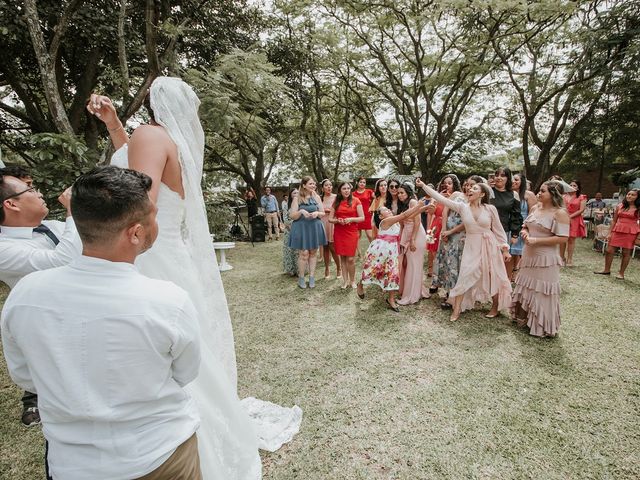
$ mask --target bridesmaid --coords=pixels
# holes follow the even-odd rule
[[[359,232],[357,224],[363,221],[365,216],[362,205],[359,200],[352,195],[351,186],[349,182],[342,182],[338,188],[338,193],[330,211],[329,222],[335,225],[334,234],[334,248],[340,259],[341,270],[343,278],[343,283],[342,288],[345,289],[349,287],[356,288],[355,277],[355,256],[357,248]]]
[[[369,246],[366,254],[360,281],[357,286],[357,295],[363,300],[365,296],[363,285],[377,284],[383,291],[388,292],[387,304],[393,311],[399,312],[395,299],[396,293],[399,288],[398,246],[400,235],[400,222],[413,216],[418,215],[427,208],[424,204],[420,204],[396,216],[385,206],[380,207],[378,212],[381,218],[379,232],[376,238]]]
[[[387,201],[390,200],[391,196],[388,191],[387,187],[388,183],[386,179],[382,178],[376,182],[374,190],[374,198],[369,209],[369,210],[372,215],[372,224],[371,226],[374,237],[377,237],[378,226],[381,220],[379,213],[380,208],[386,205]]]
[[[492,301],[492,307],[486,317],[495,318],[501,310],[509,308],[511,304],[511,287],[504,264],[509,258],[507,238],[495,207],[489,204],[491,189],[486,183],[479,183],[469,188],[467,195],[468,204],[449,200],[418,179],[415,183],[422,188],[431,196],[460,214],[465,228],[466,236],[457,283],[450,293],[448,302],[454,306],[450,319],[455,322],[459,317],[461,312],[473,308],[476,302]]]
[[[359,177],[356,181],[356,190],[351,194],[361,202],[365,218],[362,222],[358,224],[358,237],[360,238],[362,230],[370,243],[374,237],[372,230],[371,223],[372,212],[370,210],[370,206],[374,197],[374,192],[370,189],[366,188],[366,177]]]
[[[622,258],[619,272],[616,276],[617,279],[624,280],[624,274],[628,265],[640,231],[640,191],[636,188],[628,191],[622,203],[617,206],[610,229],[609,242],[606,250],[605,261],[605,267],[603,271],[595,272],[596,274],[609,275],[615,251],[619,247],[622,251]]]
[[[285,231],[283,235],[283,267],[284,273],[294,277],[298,270],[297,264],[298,262],[298,251],[288,246],[292,221],[289,215],[289,213],[293,199],[298,197],[298,188],[293,188],[289,193],[286,208],[282,210],[283,222],[285,226]]]
[[[428,257],[428,275],[433,277],[432,283],[432,287],[429,289],[430,293],[436,293],[438,289],[438,281],[435,275],[435,271],[438,267],[437,262],[434,268],[434,262],[438,254],[440,247],[440,239],[443,228],[443,224],[447,223],[448,210],[445,213],[446,207],[436,201],[435,212],[431,216],[431,221],[429,226],[429,230],[433,230],[433,234],[435,242],[427,245]],[[449,199],[454,192],[460,192],[460,184],[457,176],[450,174],[444,176],[438,184],[437,189],[443,195]]]
[[[400,273],[400,299],[396,302],[401,305],[407,305],[416,303],[422,298],[430,298],[429,293],[423,282],[424,272],[424,257],[426,249],[426,233],[418,216],[405,220],[402,224],[402,231],[400,241],[400,254],[399,259],[401,268]],[[415,207],[418,203],[411,185],[404,183],[398,189],[398,214]]]
[[[495,172],[493,191],[493,197],[490,202],[497,210],[501,224],[509,240],[510,245],[516,244],[518,240],[523,219],[520,210],[520,201],[517,199],[512,190],[512,175],[511,170],[507,167],[500,167]],[[510,257],[505,262],[507,273],[510,279],[513,269],[513,262]]]
[[[512,317],[522,327],[527,326],[531,335],[542,337],[556,335],[560,325],[560,270],[562,259],[559,253],[558,245],[566,243],[569,233],[569,216],[563,206],[562,187],[557,181],[547,181],[542,185],[538,194],[539,203],[525,221],[521,235],[526,244],[523,253],[512,299],[511,311]]]
[[[316,182],[311,176],[304,176],[301,181],[297,197],[293,199],[289,212],[289,216],[293,221],[291,228],[288,246],[299,251],[298,266],[298,286],[302,289],[306,288],[305,272],[308,266],[309,276],[309,288],[315,288],[315,273],[317,248],[327,244],[325,231],[320,218],[325,215],[322,206],[322,200],[316,192]]]
[[[327,280],[330,278],[330,266],[331,258],[332,256],[337,269],[336,278],[341,278],[341,268],[339,258],[335,251],[333,243],[334,239],[334,225],[329,222],[329,216],[332,206],[336,199],[336,195],[332,193],[333,187],[332,182],[328,179],[324,179],[321,183],[321,191],[320,195],[325,214],[321,219],[324,226],[328,244],[322,248],[322,255],[324,263],[324,279]]]
[[[388,182],[388,191],[389,195],[387,196],[387,200],[385,206],[391,210],[394,215],[397,214],[398,208],[398,189],[400,184],[397,180],[393,179]]]
[[[573,267],[573,257],[575,246],[575,242],[576,238],[582,238],[586,237],[586,231],[583,214],[586,207],[587,197],[581,194],[581,185],[579,181],[573,179],[569,185],[573,191],[568,191],[564,196],[564,203],[570,217],[570,224],[569,239],[566,245],[566,258],[565,255],[565,246],[563,243],[560,248],[560,254],[565,260],[566,267]]]
[[[439,288],[443,288],[446,293],[446,299],[449,295],[449,291],[456,285],[464,243],[464,228],[460,214],[444,206],[443,213],[443,228],[440,237],[439,245],[435,260],[434,271],[430,293],[436,293]],[[452,181],[452,191],[448,192],[451,200],[464,202],[465,198],[460,189],[460,185],[457,176],[453,175],[449,175]],[[441,308],[446,309],[451,308],[451,305],[445,301],[441,304]]]
[[[512,190],[514,194],[520,202],[521,217],[525,219],[538,201],[536,195],[528,189],[526,176],[523,173],[513,174]],[[510,279],[514,280],[515,274],[518,270],[518,265],[524,246],[524,239],[520,235],[517,242],[511,244],[510,253],[512,257],[512,261],[507,264],[507,272]]]

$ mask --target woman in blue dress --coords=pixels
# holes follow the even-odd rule
[[[316,254],[319,247],[327,244],[327,240],[324,227],[320,218],[325,215],[321,199],[316,192],[316,182],[311,176],[304,176],[301,181],[297,198],[293,199],[289,213],[292,222],[288,245],[291,248],[299,251],[298,262],[298,286],[303,289],[307,287],[305,276],[305,271],[308,267],[309,275],[309,288],[315,288],[315,280]]]

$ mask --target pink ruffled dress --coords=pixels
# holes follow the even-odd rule
[[[536,336],[555,336],[559,330],[560,322],[560,269],[563,263],[559,251],[559,245],[525,245],[520,263],[512,299],[511,312],[513,317],[520,315],[522,311],[526,312],[527,326],[530,330],[530,334]],[[568,237],[570,228],[569,223],[559,223],[555,217],[557,211],[550,212],[543,212],[538,210],[528,216],[524,223],[532,238],[546,238],[554,236]]]

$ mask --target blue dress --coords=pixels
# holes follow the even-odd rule
[[[524,239],[519,235],[518,241],[510,246],[510,255],[516,255],[521,256],[523,252],[524,243]],[[528,214],[528,203],[525,198],[520,203],[520,207],[521,213],[523,220],[527,218]]]
[[[293,221],[289,237],[288,246],[293,249],[300,250],[313,250],[327,244],[327,240],[324,227],[320,218],[307,218],[301,215],[298,219]],[[299,203],[299,209],[312,213],[321,210],[313,197],[310,197],[308,203]]]

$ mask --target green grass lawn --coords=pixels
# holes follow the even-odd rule
[[[503,317],[487,320],[480,311],[466,313],[453,325],[435,298],[395,313],[384,308],[382,292],[370,287],[363,302],[351,291],[340,290],[338,281],[318,280],[316,290],[298,290],[295,281],[281,274],[281,244],[240,244],[227,255],[235,270],[223,273],[235,330],[241,396],[251,395],[285,405],[299,404],[305,412],[301,431],[290,444],[273,454],[262,453],[265,479],[348,479],[533,478],[537,479],[640,478],[640,261],[633,259],[624,282],[591,274],[602,266],[604,257],[590,251],[590,241],[579,241],[575,267],[562,272],[562,325],[557,339],[535,339]],[[19,392],[9,380],[4,363],[0,369],[1,386],[0,395],[0,479],[42,479],[42,438],[39,429],[24,430],[19,423]]]

